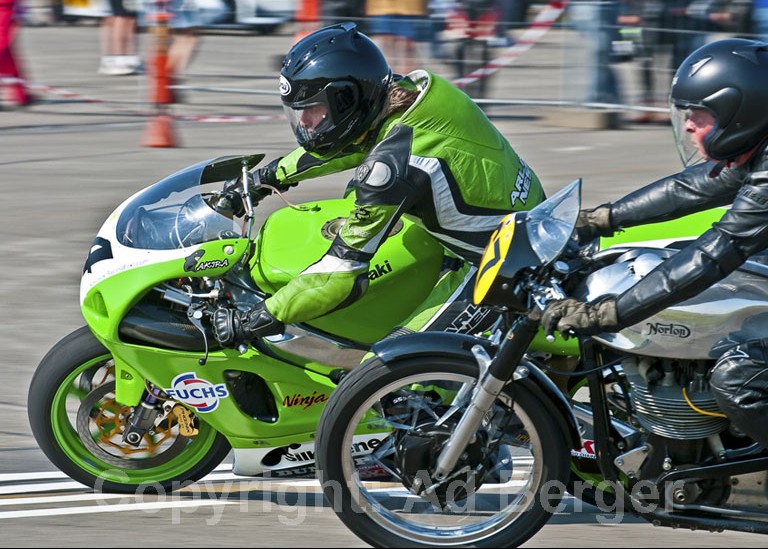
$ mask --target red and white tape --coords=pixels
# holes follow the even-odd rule
[[[493,74],[518,58],[540,40],[554,24],[566,8],[570,0],[552,0],[537,15],[535,19],[511,47],[505,49],[498,57],[481,67],[462,77],[452,80],[457,87],[463,87]],[[82,102],[108,104],[118,106],[121,110],[143,116],[153,116],[152,113],[140,112],[115,102],[91,97],[71,91],[37,83],[30,82],[17,78],[0,77],[0,85],[6,84],[23,83],[31,91],[52,95],[68,99],[75,99]],[[206,115],[197,116],[187,115],[170,115],[173,119],[190,122],[219,123],[252,122],[260,122],[283,119],[284,115],[254,115],[250,116]]]

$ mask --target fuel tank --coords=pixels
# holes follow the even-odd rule
[[[761,254],[752,257],[739,269],[698,295],[671,307],[615,334],[601,334],[596,338],[607,346],[635,354],[667,358],[696,359],[714,358],[722,354],[727,347],[738,341],[768,337],[768,255]],[[576,294],[580,299],[590,301],[606,295],[618,295],[640,280],[676,250],[669,249],[637,248],[626,252],[613,263],[591,274]]]
[[[427,296],[435,285],[442,268],[444,249],[440,243],[424,229],[403,217],[397,223],[370,263],[369,288],[362,298],[348,306],[307,323],[311,327],[341,338],[368,345],[381,339],[410,314]],[[257,286],[270,293],[275,292],[324,255],[354,206],[353,200],[339,199],[306,204],[306,210],[283,208],[271,214],[262,227],[256,243],[256,251],[251,263],[251,274]]]

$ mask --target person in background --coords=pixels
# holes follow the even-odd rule
[[[0,80],[7,79],[11,81],[2,84],[4,99],[7,103],[17,106],[26,106],[33,102],[32,96],[28,93],[24,75],[15,48],[14,40],[18,29],[18,18],[20,11],[20,0],[0,0]]]
[[[575,28],[583,40],[588,55],[586,68],[588,72],[586,89],[578,99],[587,103],[620,103],[622,98],[619,80],[611,60],[613,37],[617,27],[617,21],[619,14],[619,4],[613,0],[573,0],[568,8],[568,14]]]
[[[521,27],[526,21],[530,0],[496,0],[497,9],[499,14],[499,22],[496,28],[496,32],[490,44],[496,47],[509,47],[515,44],[514,36],[510,36],[510,31]]]
[[[627,31],[631,29],[637,38],[635,57],[640,70],[641,104],[650,107],[658,107],[666,93],[672,76],[677,68],[690,53],[705,43],[710,32],[730,30],[730,18],[735,15],[725,11],[724,0],[623,0],[621,13],[617,22]],[[633,119],[635,123],[669,122],[668,114],[664,113],[643,112]],[[731,7],[737,2],[731,0]]]
[[[366,0],[318,0],[321,2],[320,9],[321,18],[324,26],[350,21],[355,22],[361,32],[367,32],[365,14],[365,8]]]
[[[429,39],[427,31],[430,20],[426,0],[366,0],[366,14],[368,18],[368,30],[371,37],[381,48],[384,55],[398,74],[406,74],[412,70],[420,63],[418,48],[418,41],[425,41]]]
[[[757,38],[764,41],[768,41],[768,0],[752,0],[751,17],[752,31]]]
[[[225,20],[228,15],[228,8],[224,2],[207,2],[203,4],[186,0],[146,0],[143,5],[142,24],[152,27],[158,25],[157,16],[169,16],[168,25],[171,35],[171,40],[167,50],[167,61],[165,69],[173,85],[178,85],[183,78],[199,47],[201,26],[214,25],[221,21]],[[181,97],[177,90],[173,90],[173,102],[181,102]],[[151,43],[150,48],[157,45]]]
[[[125,0],[109,0],[108,8],[112,14],[102,17],[100,25],[100,38],[101,58],[98,73],[104,75],[125,75],[136,74],[142,68],[140,59],[137,53],[136,24],[137,18],[137,12],[126,8]]]

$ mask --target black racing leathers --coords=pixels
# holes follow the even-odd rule
[[[659,266],[631,288],[616,298],[619,324],[623,327],[634,324],[672,305],[695,295],[725,277],[741,265],[750,255],[768,248],[768,149],[762,149],[740,168],[724,168],[717,176],[710,176],[714,165],[710,163],[691,167],[678,174],[661,179],[628,195],[611,205],[611,226],[616,229],[672,219],[709,208],[733,204],[720,220],[701,236]]]

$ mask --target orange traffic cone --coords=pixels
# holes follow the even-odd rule
[[[172,76],[169,72],[167,61],[168,43],[170,39],[170,32],[168,26],[169,15],[165,10],[155,15],[156,23],[153,29],[156,38],[151,75],[153,79],[153,87],[151,91],[154,112],[145,130],[141,144],[147,147],[176,147],[177,145],[173,129],[173,118],[168,113],[168,106],[174,102],[172,91],[170,87]]]
[[[143,136],[142,145],[146,147],[177,147],[176,140],[173,129],[172,117],[168,115],[159,114],[153,116],[148,123]]]

